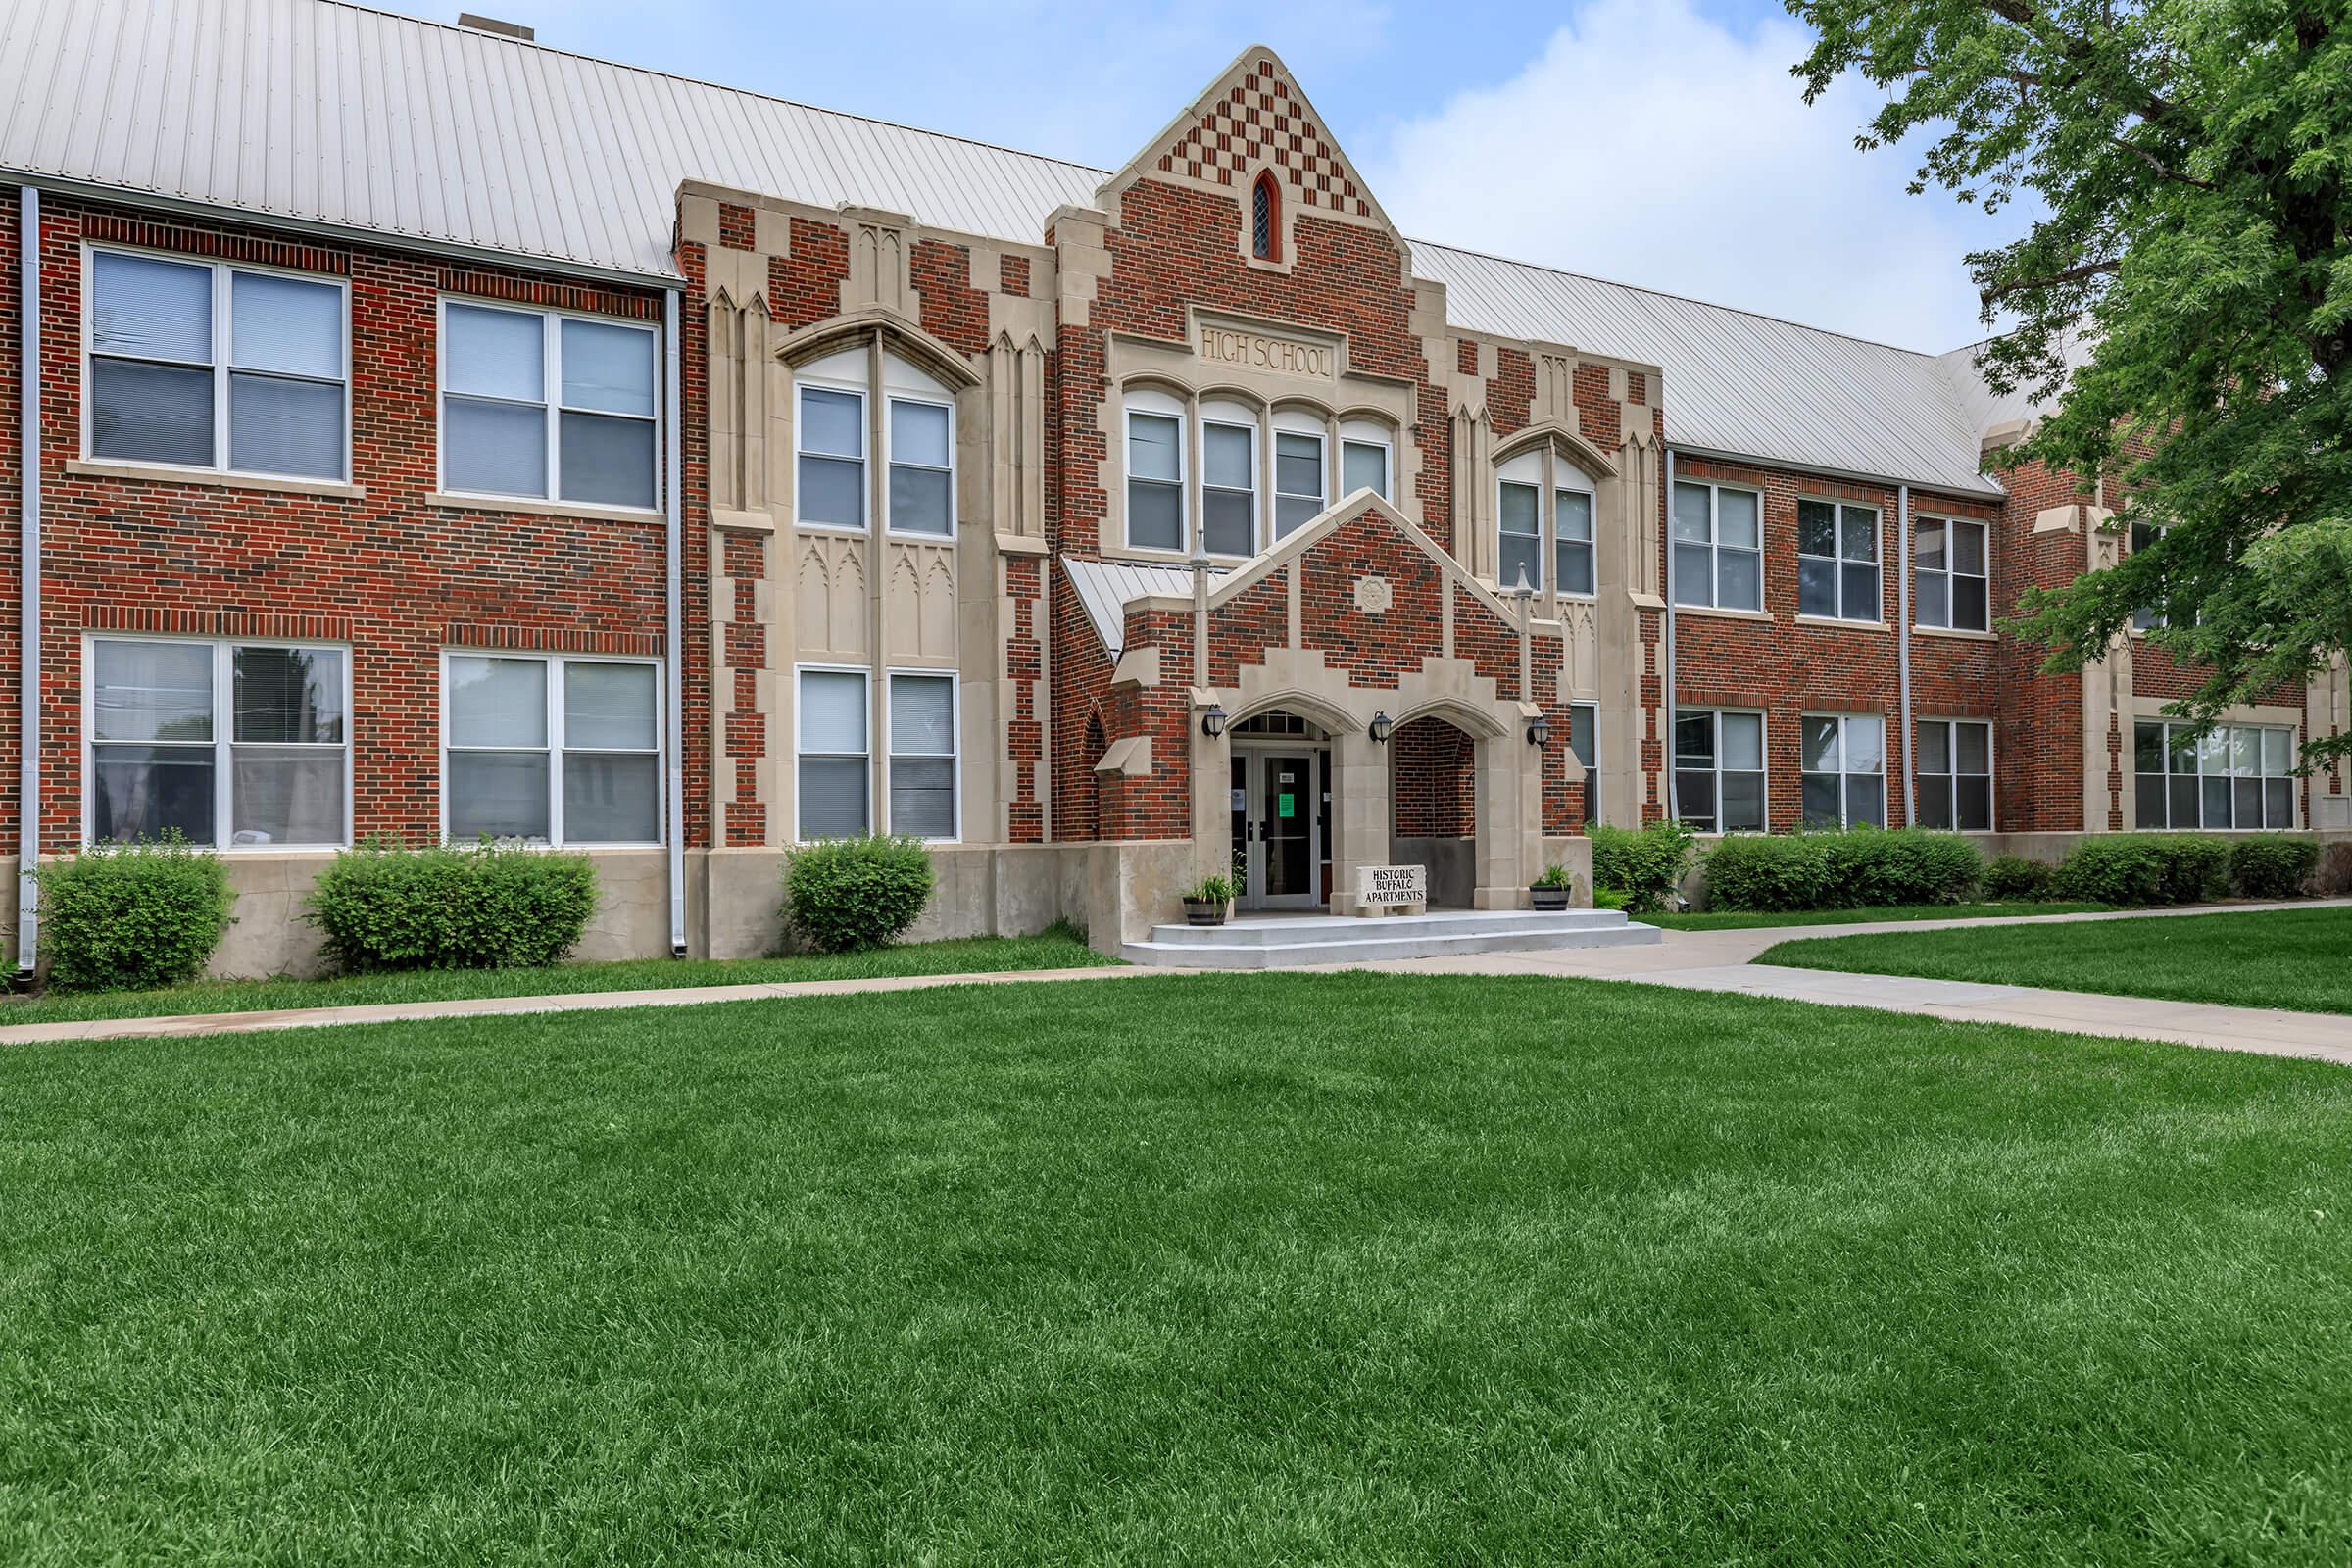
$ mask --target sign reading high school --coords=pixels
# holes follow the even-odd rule
[[[1233,368],[1326,379],[1337,375],[1335,348],[1328,344],[1294,340],[1266,333],[1200,322],[1197,327],[1197,354],[1202,361]]]

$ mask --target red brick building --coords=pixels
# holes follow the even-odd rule
[[[2082,676],[2051,677],[1996,624],[2025,586],[2065,580],[2120,547],[2098,494],[2060,474],[1987,475],[1983,454],[2026,428],[1970,365],[1404,238],[1277,57],[1248,50],[1119,171],[1089,170],[321,0],[230,0],[232,47],[186,48],[146,0],[98,0],[51,25],[8,0],[14,114],[0,128],[0,491],[20,606],[0,644],[23,698],[0,715],[0,809],[25,855],[172,829],[223,849],[241,896],[223,968],[262,971],[310,961],[300,897],[340,845],[494,834],[589,850],[607,884],[591,953],[758,952],[775,941],[781,857],[806,838],[890,829],[936,845],[935,931],[1028,930],[1067,914],[1109,943],[1170,913],[1179,884],[1231,865],[1250,906],[1350,909],[1367,867],[1421,865],[1435,904],[1514,908],[1543,864],[1589,868],[1581,827],[1681,814],[1713,831],[1914,820],[2046,854],[2077,834],[2145,825],[2351,827],[2341,774],[2292,778],[2293,745],[2347,723],[2344,674],[2248,709],[2201,746],[2176,740],[2160,711],[2185,678],[2135,638]]]

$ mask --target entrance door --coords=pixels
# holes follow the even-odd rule
[[[1233,785],[1237,806],[1234,838],[1241,906],[1259,909],[1311,908],[1322,905],[1322,773],[1327,754],[1317,750],[1237,751],[1233,758]]]

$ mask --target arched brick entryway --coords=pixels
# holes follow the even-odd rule
[[[1477,790],[1475,738],[1443,717],[1428,713],[1397,726],[1390,743],[1392,818],[1391,855],[1394,862],[1427,867],[1432,907],[1467,907],[1472,904],[1476,881]]]

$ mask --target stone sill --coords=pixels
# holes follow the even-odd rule
[[[578,519],[641,523],[662,522],[665,514],[659,510],[582,504],[521,497],[509,497],[431,491],[422,498],[425,506],[493,514],[513,514]]]
[[[347,483],[136,463],[69,459],[64,470],[72,476],[146,482],[159,481],[205,488],[236,489],[357,501],[367,496],[366,487]]]
[[[1891,627],[1884,620],[1865,621],[1836,617],[1816,616],[1801,613],[1794,618],[1797,625],[1826,629],[1867,633],[1890,631]]]
[[[1780,617],[1772,612],[1678,604],[1672,608],[1677,616],[1691,615],[1765,623],[1777,623]]]
[[[1965,628],[1951,628],[1916,626],[1912,629],[1917,636],[1987,643],[1997,643],[2000,639],[1996,633]]]

